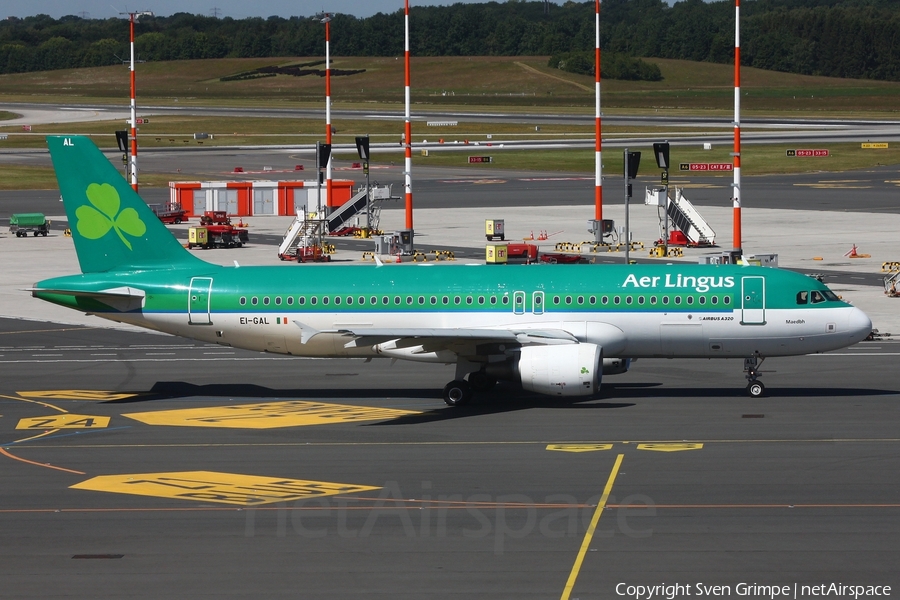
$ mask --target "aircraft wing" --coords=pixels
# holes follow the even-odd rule
[[[472,343],[505,342],[523,344],[563,344],[578,343],[577,338],[567,331],[556,329],[541,330],[519,328],[505,329],[457,328],[380,328],[354,327],[319,331],[299,322],[295,321],[302,331],[301,341],[305,343],[319,334],[335,334],[353,338],[344,346],[349,348],[373,345],[390,341],[408,341],[435,347],[454,345],[460,343]]]

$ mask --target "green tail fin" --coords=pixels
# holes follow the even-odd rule
[[[166,268],[203,264],[179,243],[89,138],[74,136],[48,136],[47,140],[82,273],[102,272],[119,269]]]

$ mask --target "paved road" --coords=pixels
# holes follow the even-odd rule
[[[508,387],[466,410],[446,409],[437,398],[452,370],[438,366],[277,358],[153,335],[0,320],[0,532],[0,570],[4,596],[122,598],[198,597],[559,598],[574,571],[571,598],[615,598],[617,584],[722,584],[733,588],[742,583],[900,585],[898,458],[894,413],[900,391],[894,372],[898,351],[889,343],[865,343],[836,354],[773,360],[765,377],[772,397],[761,400],[744,398],[740,363],[712,361],[641,361],[626,375],[607,378],[600,400],[564,401],[523,395]],[[610,493],[578,567],[580,549],[606,486]]]

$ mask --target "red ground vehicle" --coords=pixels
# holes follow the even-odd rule
[[[207,248],[220,247],[240,247],[249,242],[249,234],[247,229],[233,226],[225,211],[206,211],[200,218],[201,226],[197,228],[190,228],[196,232],[201,229],[207,230],[205,236],[199,235],[192,235],[189,230],[189,239],[188,248],[199,247]]]
[[[152,204],[148,205],[153,213],[164,223],[169,224],[178,224],[187,220],[186,215],[186,211],[182,209],[181,204],[169,202],[165,204]]]
[[[538,246],[534,244],[522,243],[509,243],[507,246],[507,262],[512,263],[525,262],[529,264],[536,261],[538,257]]]

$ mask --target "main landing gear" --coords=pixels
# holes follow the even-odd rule
[[[462,406],[468,403],[476,392],[486,392],[492,390],[498,381],[483,371],[475,371],[468,374],[468,381],[461,379],[457,379],[449,383],[444,387],[443,394],[443,398],[446,404],[453,407]]]
[[[746,388],[748,395],[754,398],[762,397],[765,393],[765,387],[763,383],[757,379],[761,376],[760,367],[766,358],[755,355],[744,359],[744,367],[745,375],[748,380],[748,384]]]

